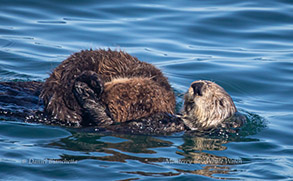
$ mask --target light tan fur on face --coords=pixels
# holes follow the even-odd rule
[[[185,100],[183,114],[182,118],[184,122],[189,128],[193,130],[200,129],[208,129],[215,128],[221,124],[225,120],[233,115],[237,111],[232,99],[226,91],[221,87],[215,83],[208,81],[201,80],[193,82],[185,95]],[[194,90],[193,85],[199,85],[202,88]]]

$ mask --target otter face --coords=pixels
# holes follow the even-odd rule
[[[182,118],[186,126],[188,126],[191,130],[204,129],[208,129],[217,128],[225,120],[230,117],[234,115],[237,110],[231,98],[227,92],[221,87],[215,83],[208,81],[201,80],[193,82],[185,95],[184,100],[185,98],[183,114]]]

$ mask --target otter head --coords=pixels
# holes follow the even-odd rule
[[[204,130],[216,128],[221,125],[222,122],[228,118],[234,115],[237,110],[231,98],[227,92],[221,87],[215,83],[208,81],[200,80],[192,83],[185,96],[184,106],[182,118],[186,126],[187,126],[192,130],[202,129]]]

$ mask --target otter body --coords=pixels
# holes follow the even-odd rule
[[[33,115],[28,111],[23,111],[23,113],[9,113],[9,115],[19,116],[24,115],[29,122],[41,122],[58,125],[74,127],[91,126],[118,132],[140,134],[168,134],[181,131],[190,130],[194,130],[207,132],[218,129],[232,129],[240,127],[243,122],[237,119],[230,119],[235,114],[237,110],[229,94],[220,86],[210,81],[196,81],[192,83],[184,97],[184,105],[181,114],[175,116],[175,97],[166,77],[163,76],[162,72],[149,63],[142,62],[126,53],[122,52],[107,50],[89,50],[76,53],[69,57],[58,66],[44,83],[32,82],[19,83],[15,82],[6,83],[0,82],[0,89],[5,91],[0,93],[1,99],[18,103],[22,103],[22,99],[27,101],[26,96],[16,97],[18,90],[22,90],[35,96],[40,94],[40,98],[43,100],[44,112],[34,110]],[[0,116],[7,112],[0,107]],[[1,105],[6,103],[0,100]]]
[[[46,112],[61,121],[74,123],[78,127],[86,123],[89,119],[95,122],[106,122],[111,123],[111,121],[124,122],[128,120],[149,116],[154,113],[164,112],[174,114],[175,106],[175,96],[170,86],[166,77],[164,77],[161,71],[150,64],[142,62],[126,53],[120,51],[102,50],[87,50],[74,54],[60,64],[45,82],[40,96],[44,102]]]
[[[0,82],[0,120],[19,121],[23,121],[31,123],[39,123],[43,124],[61,126],[70,127],[74,127],[71,122],[66,122],[54,119],[54,118],[42,111],[44,106],[41,100],[39,100],[39,95],[44,83],[40,82],[31,81],[29,82]],[[82,128],[82,130],[87,131],[95,131],[101,131],[130,134],[157,135],[168,135],[175,132],[185,131],[186,127],[180,118],[179,118],[174,115],[166,113],[157,113],[150,116],[124,122],[117,124],[113,124],[105,126],[97,126],[93,125],[89,127]]]

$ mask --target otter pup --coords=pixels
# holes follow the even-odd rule
[[[88,119],[94,121],[89,124],[101,126],[108,126],[116,122],[125,122],[131,120],[136,120],[156,114],[163,113],[174,114],[174,106],[173,99],[165,98],[165,96],[173,96],[171,92],[161,87],[158,83],[147,77],[134,77],[116,78],[109,82],[104,83],[99,78],[95,72],[89,71],[77,78],[74,85],[73,92],[78,102]],[[99,92],[98,94],[93,90],[93,86],[97,90],[97,83]],[[94,85],[89,82],[95,82]]]
[[[45,107],[44,111],[56,119],[65,122],[70,122],[76,127],[87,125],[107,125],[115,122],[124,122],[128,120],[149,116],[155,113],[164,113],[174,114],[175,110],[175,96],[167,79],[160,70],[148,63],[142,62],[126,53],[119,51],[103,50],[88,50],[75,53],[64,61],[56,68],[45,82],[42,89],[40,97],[43,99]]]

